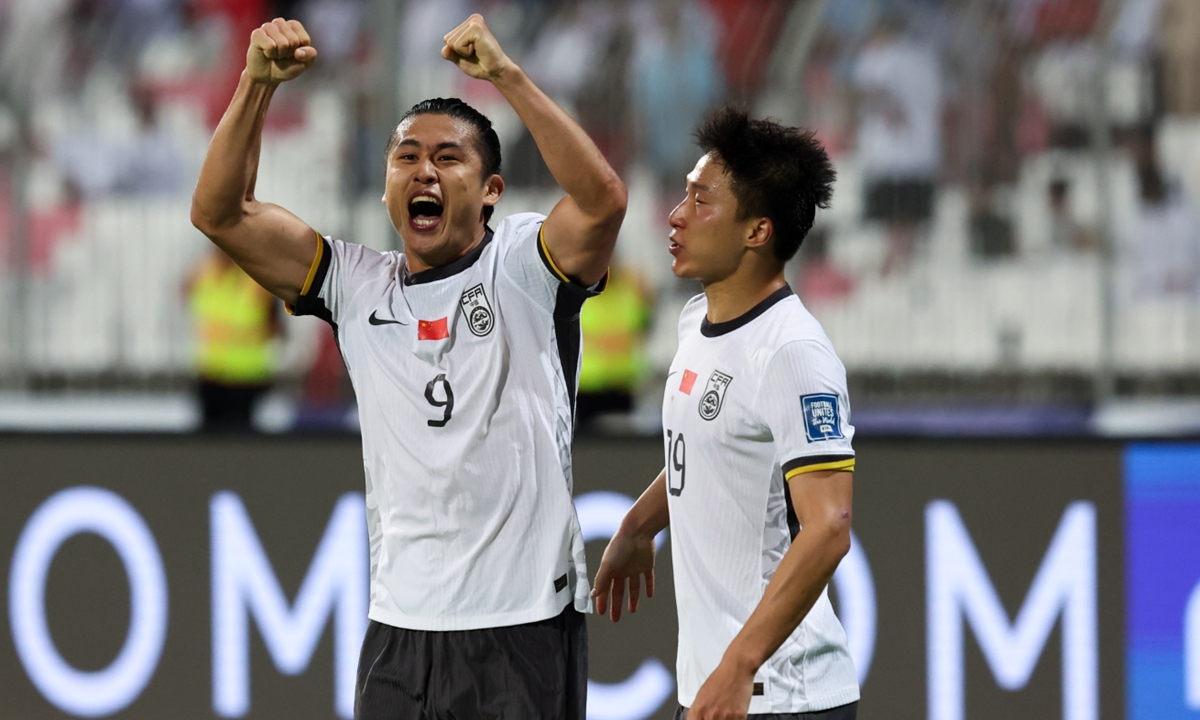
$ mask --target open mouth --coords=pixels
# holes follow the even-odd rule
[[[442,203],[436,197],[421,195],[411,199],[408,206],[410,225],[417,230],[427,230],[435,228],[440,224],[443,211]]]

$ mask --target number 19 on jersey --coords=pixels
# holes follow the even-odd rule
[[[686,445],[682,431],[676,435],[672,430],[667,429],[667,457],[666,470],[668,491],[671,495],[678,496],[684,491],[686,476]]]

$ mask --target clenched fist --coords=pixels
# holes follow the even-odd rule
[[[441,51],[442,57],[455,64],[464,72],[471,77],[490,81],[498,78],[507,70],[515,66],[513,62],[503,51],[481,15],[474,14],[444,37],[445,45]]]
[[[274,85],[296,78],[312,65],[317,56],[317,50],[311,46],[311,38],[299,21],[277,18],[253,31],[250,46],[247,52],[247,71],[254,82]]]

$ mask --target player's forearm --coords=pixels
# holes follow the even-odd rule
[[[832,578],[838,564],[850,547],[850,524],[848,518],[832,517],[805,526],[795,539],[779,565],[761,600],[742,630],[727,649],[724,659],[752,674],[775,652],[806,616]]]
[[[667,498],[665,469],[657,477],[638,499],[622,521],[621,532],[630,535],[654,536],[669,525],[669,512]]]
[[[263,123],[276,85],[253,82],[244,71],[233,99],[218,126],[209,147],[193,197],[191,216],[193,224],[202,231],[211,236],[242,218],[248,204],[252,203],[260,152]]]
[[[563,110],[538,88],[520,68],[513,64],[492,82],[513,108],[532,135],[551,174],[584,214],[599,224],[618,223],[623,219],[627,197],[625,185],[584,130]]]

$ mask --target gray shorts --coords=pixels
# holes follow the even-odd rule
[[[541,621],[514,626],[462,631],[426,631],[402,629],[371,621],[364,639],[356,682],[355,720],[432,720],[444,718],[486,718],[500,720],[586,720],[587,638],[585,617],[569,605],[560,615]]]

